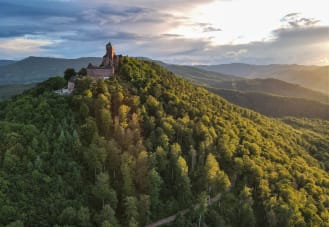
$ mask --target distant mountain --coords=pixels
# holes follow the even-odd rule
[[[299,117],[314,118],[326,120],[329,120],[329,105],[324,103],[319,102],[307,99],[280,96],[263,93],[251,92],[242,92],[230,90],[209,88],[207,89],[219,95],[229,101],[240,106],[251,109],[267,116],[274,117],[281,117],[290,116]]]
[[[221,73],[210,71],[205,70],[195,67],[191,66],[181,65],[168,64],[161,62],[157,61],[156,63],[160,64],[162,66],[168,70],[187,79],[191,80],[198,83],[199,84],[207,86],[217,86],[217,84],[219,84],[224,81],[229,81],[241,79],[243,78],[237,76]]]
[[[251,109],[271,117],[283,117],[288,116],[303,117],[325,119],[329,119],[329,104],[329,96],[323,93],[306,88],[299,85],[286,82],[276,79],[269,78],[267,79],[244,79],[226,74],[213,72],[204,70],[191,66],[171,65],[160,62],[156,62],[174,73],[192,81],[197,84],[201,85],[225,98],[232,103]],[[241,64],[235,64],[238,70]]]
[[[323,93],[311,90],[295,84],[285,82],[277,79],[273,79],[269,78],[270,79],[250,79],[230,81],[224,81],[216,85],[216,88],[226,89],[238,91],[258,92],[284,96],[300,98],[309,99],[325,103],[329,103],[329,96]]]
[[[17,61],[9,60],[0,60],[0,66],[3,66],[11,64],[16,62]]]
[[[236,75],[241,77],[248,78],[273,78],[282,80],[287,82],[296,83],[305,87],[327,93],[329,93],[329,66],[315,66],[293,65],[279,65],[275,64],[271,65],[253,65],[238,63],[231,63],[233,64],[211,65],[200,65],[196,67],[206,70],[228,74]]]
[[[29,57],[22,60],[11,64],[0,67],[0,84],[28,84],[43,81],[47,79],[52,76],[62,75],[66,68],[74,68],[78,70],[83,67],[85,67],[90,63],[99,64],[102,58],[89,58],[67,59],[54,58],[40,57]]]

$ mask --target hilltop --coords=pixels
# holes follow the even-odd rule
[[[278,120],[270,119],[250,110],[231,104],[220,97],[182,79],[153,62],[124,57],[120,60],[118,77],[112,77],[108,80],[94,80],[88,77],[77,78],[73,95],[60,97],[52,92],[65,84],[64,78],[52,78],[5,102],[0,103],[0,224],[36,226],[62,225],[91,226],[143,226],[186,209],[170,226],[191,226],[199,224],[210,226],[325,226],[329,223],[329,167],[327,135],[319,131],[299,129],[298,122],[293,120],[294,128]],[[219,198],[219,203],[208,204],[208,197]],[[309,126],[322,123],[309,122]]]
[[[155,61],[157,63],[176,74],[185,78],[196,84],[201,85],[219,94],[219,89],[232,90],[231,93],[239,94],[234,96],[241,99],[233,98],[231,94],[229,97],[227,91],[221,91],[221,95],[230,101],[241,106],[250,108],[268,116],[288,116],[317,117],[320,115],[315,111],[323,108],[323,103],[329,103],[329,96],[323,93],[311,90],[300,86],[275,79],[245,79],[235,76],[216,72],[208,71],[192,66],[176,65]],[[5,72],[1,75],[7,75],[6,79],[0,76],[0,84],[5,83],[0,88],[0,99],[5,99],[22,92],[37,81],[41,81],[55,75],[61,75],[66,68],[74,67],[77,70],[88,65],[90,63],[97,65],[103,60],[100,58],[59,59],[36,57],[31,57],[21,61],[15,62],[10,62],[10,65],[0,67],[0,73]],[[270,105],[271,109],[275,108],[273,112],[268,111],[262,111],[264,103],[258,100],[265,100]],[[139,59],[152,61],[151,59],[139,58]],[[282,96],[280,100],[275,96]],[[297,99],[297,103],[295,98],[301,98],[305,100]],[[309,110],[304,113],[304,109]],[[239,64],[236,68],[239,69]],[[298,109],[302,111],[295,111]]]

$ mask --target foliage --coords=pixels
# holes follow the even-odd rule
[[[319,147],[312,131],[294,128],[283,123],[231,104],[219,97],[178,78],[155,63],[124,57],[120,61],[120,77],[96,82],[86,76],[77,80],[74,93],[70,96],[59,96],[52,93],[52,87],[48,81],[0,105],[0,225],[14,224],[32,226],[142,226],[190,207],[189,212],[181,213],[171,226],[326,226],[329,221],[329,174],[322,163],[328,162],[326,154],[320,161],[312,152],[315,146],[319,153],[327,153],[328,141],[320,140],[324,144]],[[320,130],[316,135],[322,135]]]
[[[267,116],[274,117],[283,117],[290,116],[304,118],[313,118],[318,119],[329,120],[329,106],[328,102],[326,103],[312,100],[311,97],[309,99],[303,98],[289,97],[274,95],[268,93],[248,92],[244,92],[229,90],[209,88],[209,90],[221,96],[231,102],[240,106],[251,109]],[[328,96],[323,95],[329,100]]]
[[[69,79],[77,74],[74,68],[67,68],[64,72],[64,77],[68,82]]]

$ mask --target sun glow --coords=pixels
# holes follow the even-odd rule
[[[287,26],[287,22],[282,21],[282,18],[289,13],[299,13],[301,18],[315,18],[319,20],[318,25],[329,25],[329,14],[326,12],[329,7],[329,2],[327,8],[321,6],[323,6],[323,0],[318,0],[310,1],[306,0],[274,1],[252,0],[247,1],[241,0],[235,0],[231,1],[217,1],[197,7],[184,14],[189,18],[189,23],[182,25],[171,30],[170,33],[177,34],[190,39],[203,39],[207,38],[215,45],[221,45],[232,44],[230,45],[243,44],[258,41],[269,41],[274,39],[272,32],[273,30]],[[215,28],[207,31],[207,27]],[[320,1],[322,4],[318,4]]]

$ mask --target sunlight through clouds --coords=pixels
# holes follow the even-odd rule
[[[31,55],[40,54],[40,53],[45,51],[43,48],[50,45],[54,44],[56,42],[49,40],[33,39],[29,38],[21,37],[23,38],[5,39],[0,39],[0,51],[8,54],[9,55],[14,55],[18,53],[21,54]]]

